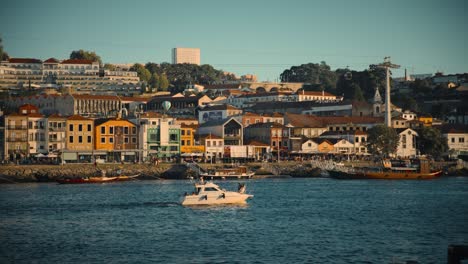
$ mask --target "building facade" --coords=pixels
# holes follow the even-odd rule
[[[200,65],[200,49],[198,48],[173,48],[172,51],[172,63],[175,64],[179,64],[184,63]]]

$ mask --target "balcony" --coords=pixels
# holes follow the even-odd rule
[[[26,130],[28,129],[27,126],[12,125],[8,125],[7,128],[7,130]]]
[[[23,138],[11,137],[7,137],[6,140],[6,142],[27,142],[28,140],[27,138]]]

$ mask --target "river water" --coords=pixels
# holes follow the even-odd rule
[[[256,195],[247,206],[227,206],[187,208],[178,204],[181,193],[193,191],[190,181],[138,181],[88,185],[61,185],[53,183],[0,185],[0,263],[405,263],[410,260],[419,263],[446,263],[448,244],[468,244],[468,177],[454,177],[427,181],[337,180],[324,178],[306,179],[263,179],[247,181],[247,192]],[[219,182],[223,188],[235,189],[239,181]]]

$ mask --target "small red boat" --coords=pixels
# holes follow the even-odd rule
[[[76,184],[95,183],[102,183],[114,181],[119,177],[84,177],[82,178],[73,178],[57,179],[57,182],[61,184]]]

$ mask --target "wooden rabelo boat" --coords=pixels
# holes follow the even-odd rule
[[[328,171],[329,173],[330,177],[338,179],[391,179],[395,180],[410,179],[416,180],[433,179],[438,177],[442,174],[442,170],[431,170],[429,160],[422,158],[411,160],[386,160],[382,162],[382,167],[374,168],[352,168],[346,167],[336,168]]]

